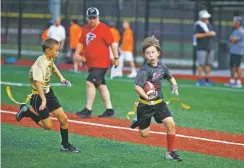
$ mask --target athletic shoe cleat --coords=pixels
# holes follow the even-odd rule
[[[26,104],[23,104],[20,106],[20,110],[16,115],[16,120],[19,121],[24,117],[26,117],[24,115],[26,111],[27,113],[28,107],[27,108]]]
[[[79,112],[78,112],[75,114],[82,118],[90,118],[91,116],[92,111],[91,111],[86,108],[85,108]]]
[[[140,125],[139,124],[139,123],[136,117],[131,121],[131,123],[130,128],[134,129],[135,128]]]
[[[107,109],[103,112],[104,113],[98,116],[99,117],[103,118],[110,117],[114,117],[116,115],[114,110],[112,109]]]
[[[129,78],[135,78],[137,74],[138,73],[131,73],[126,76]]]
[[[80,152],[80,149],[76,148],[76,147],[69,143],[65,145],[62,144],[60,148],[60,151],[65,152],[71,152],[76,153]]]
[[[182,161],[182,160],[178,154],[177,155],[176,151],[171,151],[173,152],[166,152],[165,157],[166,160],[180,161]]]
[[[205,81],[204,81],[200,79],[196,82],[197,87],[198,86],[206,86],[206,85]]]
[[[208,86],[212,87],[214,84],[211,80],[209,80],[206,82],[206,86]]]

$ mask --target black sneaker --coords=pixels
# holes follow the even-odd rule
[[[72,145],[72,144],[69,143],[65,145],[62,144],[60,148],[60,151],[65,152],[71,152],[76,153],[80,152],[80,149],[77,148]]]
[[[105,117],[103,118],[108,117],[112,117],[116,115],[114,110],[112,109],[106,109],[103,114],[102,114],[97,117],[102,117],[100,118]]]
[[[173,152],[166,152],[165,159],[169,160],[178,161],[182,161],[182,160],[178,154],[177,155],[176,151],[171,151]]]
[[[131,122],[130,128],[131,127],[133,129],[137,127],[137,125],[138,127],[140,122],[136,119],[138,118],[134,118]]]
[[[76,113],[76,115],[80,116],[82,118],[87,118],[91,117],[91,115],[92,111],[91,111],[86,108],[85,108],[79,112]]]
[[[26,116],[24,115],[26,111],[27,113],[28,107],[25,105],[27,104],[23,104],[20,106],[20,110],[16,115],[16,120],[19,121],[24,117]]]

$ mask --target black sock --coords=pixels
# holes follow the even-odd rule
[[[60,128],[60,132],[62,139],[62,145],[67,145],[68,143],[68,129],[64,129]]]
[[[205,79],[206,82],[209,82],[209,78],[207,76]]]
[[[28,109],[25,113],[25,115],[23,116],[31,118],[34,122],[38,124],[41,119],[38,115],[32,112]]]

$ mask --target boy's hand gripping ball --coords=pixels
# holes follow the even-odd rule
[[[148,100],[150,101],[156,98],[157,96],[156,95],[156,91],[154,86],[151,82],[147,81],[144,86],[143,88],[144,92],[148,95]]]

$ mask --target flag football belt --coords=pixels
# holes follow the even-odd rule
[[[6,86],[6,91],[8,96],[11,100],[17,104],[25,104],[29,102],[32,96],[33,95],[35,95],[39,94],[37,90],[32,90],[32,93],[28,95],[27,96],[25,101],[23,102],[19,102],[14,99],[11,91],[10,86]],[[44,89],[44,93],[46,94],[49,93],[50,89],[51,88],[46,88],[48,89]]]
[[[138,102],[146,105],[155,105],[160,103],[164,100],[162,99],[155,100],[153,101],[149,101],[141,99],[140,98]]]
[[[155,105],[160,103],[164,100],[163,99],[159,99],[154,101],[148,101],[141,99],[140,99],[134,103],[133,111],[128,112],[126,116],[127,119],[130,119],[130,116],[132,116],[136,114],[136,110],[137,110],[138,103],[140,103],[148,105]],[[182,108],[187,110],[191,109],[189,108],[191,107],[183,103],[180,99],[176,98],[172,98],[164,103],[169,104],[172,102],[170,101],[175,101],[180,102]]]

